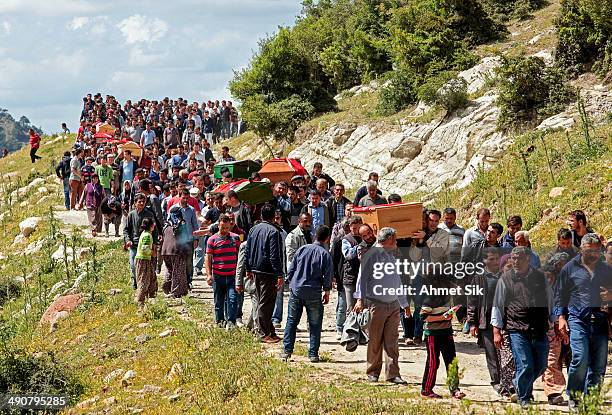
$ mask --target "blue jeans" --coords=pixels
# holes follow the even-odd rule
[[[579,320],[570,318],[569,322],[570,338],[570,345],[572,353],[572,357],[568,372],[567,392],[571,399],[574,399],[576,393],[587,393],[589,388],[598,386],[604,378],[607,361],[608,339],[607,334],[594,334],[592,325]]]
[[[70,210],[70,195],[69,178],[67,177],[63,179],[63,186],[64,200],[65,206],[67,210]]]
[[[272,316],[272,320],[273,324],[280,324],[282,321],[283,316],[283,312],[284,282],[283,285],[280,290],[277,291],[277,294],[274,308]]]
[[[421,338],[422,340],[423,334],[423,320],[420,313],[421,309],[421,307],[415,307],[414,312],[412,313],[414,321],[413,339],[414,338]]]
[[[293,353],[294,343],[295,343],[297,327],[300,321],[304,307],[306,310],[307,318],[309,326],[310,341],[308,355],[312,357],[318,356],[321,336],[323,317],[323,305],[321,297],[305,300],[298,297],[291,293],[289,299],[287,321],[284,333],[283,344],[285,353]]]
[[[204,262],[206,243],[206,237],[198,237],[198,247],[194,251],[194,255],[195,257],[193,265],[194,273],[195,274],[202,272]]]
[[[130,250],[130,254],[129,261],[131,272],[131,277],[133,288],[136,289],[136,285],[135,264],[135,258],[137,251],[137,246],[132,246],[128,249]]]
[[[235,324],[236,320],[236,302],[235,277],[213,277],[213,284],[214,300],[215,318],[217,323],[228,321]]]
[[[243,310],[244,296],[244,292],[240,293],[236,293],[236,316],[237,320],[238,318],[242,319],[243,315]]]
[[[529,403],[533,398],[533,383],[543,373],[547,366],[547,362],[549,346],[547,337],[545,333],[538,337],[535,337],[529,333],[521,331],[509,331],[511,347],[516,367],[514,382],[518,397],[520,403]]]
[[[336,332],[343,332],[343,326],[345,322],[347,313],[347,303],[344,289],[340,289],[342,290],[338,290],[338,298],[336,308]]]

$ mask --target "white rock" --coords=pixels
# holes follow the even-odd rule
[[[136,377],[136,372],[133,370],[129,370],[125,372],[122,378],[122,382],[127,382],[127,381]]]
[[[43,187],[38,188],[38,193],[43,194],[49,193],[48,192],[48,191],[47,187],[41,186]]]
[[[65,284],[63,281],[59,281],[53,285],[49,293],[49,295],[52,295],[59,291],[59,290],[65,286]]]
[[[116,369],[111,372],[104,378],[104,382],[107,383],[109,383],[115,379],[120,376],[124,373],[124,370],[122,369]]]
[[[160,333],[159,332],[159,337],[163,338],[174,334],[174,330],[169,328],[165,330]]]
[[[13,245],[21,245],[27,243],[27,239],[24,235],[20,234],[19,234],[14,238],[13,243]]]
[[[554,198],[558,197],[562,195],[565,189],[564,187],[555,187],[550,190],[549,195],[550,198]]]
[[[488,79],[491,79],[495,77],[495,69],[501,65],[501,58],[497,57],[485,57],[480,63],[473,67],[463,71],[458,74],[458,77],[465,79],[467,83],[467,93],[473,93],[484,87]]]
[[[26,237],[30,236],[36,229],[40,223],[41,219],[40,217],[30,217],[26,219],[19,223],[20,233]]]

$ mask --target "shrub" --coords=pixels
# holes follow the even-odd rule
[[[380,90],[379,95],[379,99],[377,107],[377,112],[382,115],[390,115],[402,110],[415,102],[416,95],[413,88],[413,77],[407,72],[402,70],[398,70],[391,73],[388,80]]]
[[[452,73],[443,73],[435,77],[429,79],[422,85],[418,88],[418,98],[427,104],[445,109],[449,113],[466,106],[468,102],[467,83],[463,78],[452,77]]]
[[[309,102],[296,95],[277,102],[267,103],[262,96],[258,95],[250,98],[245,101],[242,107],[245,120],[260,137],[268,137],[281,138],[291,141],[296,130],[301,123],[311,118],[314,113],[315,109]]]
[[[0,307],[5,303],[11,299],[20,297],[21,291],[21,285],[11,276],[6,275],[0,278]]]
[[[5,349],[0,354],[0,393],[25,392],[34,392],[40,394],[68,395],[70,403],[75,403],[84,391],[84,387],[78,378],[73,376],[67,367],[56,361],[53,354],[38,356],[30,355],[23,351],[9,351]]]
[[[603,74],[612,69],[612,9],[609,2],[596,0],[562,0],[560,13],[555,23],[558,31],[558,41],[555,58],[559,65],[575,74],[583,72],[592,64],[595,71]]]
[[[537,57],[514,56],[516,57],[502,57],[502,64],[497,70],[499,93],[497,104],[500,109],[498,124],[499,128],[517,128],[524,124],[535,124],[545,117],[560,111],[563,107],[576,97],[574,89],[568,85],[564,72],[554,67],[547,68],[543,60]]]

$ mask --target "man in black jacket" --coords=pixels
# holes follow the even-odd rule
[[[65,151],[62,159],[57,166],[55,171],[58,178],[62,180],[63,186],[64,195],[64,199],[66,210],[70,210],[70,189],[69,184],[71,155],[70,151]]]
[[[252,226],[252,219],[251,212],[249,208],[245,203],[240,201],[236,192],[231,190],[226,193],[224,203],[229,208],[226,212],[233,213],[235,217],[235,221],[237,226],[244,231],[247,236]]]
[[[155,214],[145,207],[146,203],[146,197],[142,194],[138,194],[135,196],[134,209],[128,214],[125,227],[123,231],[124,237],[124,249],[129,250],[130,252],[130,264],[133,288],[136,289],[135,264],[135,258],[137,250],[139,238],[142,232],[141,228],[141,224],[144,218],[149,218],[155,222]],[[157,244],[159,239],[157,226],[153,232],[153,250],[157,250]]]
[[[273,224],[275,209],[271,204],[265,204],[261,211],[262,222],[254,226],[249,233],[245,258],[245,267],[247,278],[254,278],[258,303],[257,321],[260,338],[266,343],[278,343],[281,339],[276,334],[272,321],[272,315],[276,299],[277,292],[283,284],[284,275],[283,268],[283,243],[280,229]]]
[[[503,274],[497,284],[491,315],[491,323],[493,327],[494,344],[500,349],[504,341],[501,332],[502,328],[509,332],[511,349],[514,357],[516,368],[514,382],[518,395],[518,403],[525,408],[533,399],[533,383],[546,369],[549,346],[547,336],[549,324],[549,290],[544,274],[540,271],[530,266],[531,250],[526,246],[512,248],[511,257],[513,264],[511,270]]]
[[[333,191],[333,196],[328,199],[324,202],[328,207],[330,213],[332,228],[334,224],[341,222],[340,221],[344,218],[345,210],[347,205],[352,205],[351,201],[344,196],[345,188],[343,184],[338,183],[334,186]]]

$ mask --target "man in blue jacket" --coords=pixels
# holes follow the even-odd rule
[[[316,229],[316,243],[301,246],[295,254],[291,263],[286,280],[290,287],[290,296],[288,306],[288,317],[283,339],[284,351],[281,358],[287,359],[291,356],[296,338],[297,327],[300,321],[303,309],[306,309],[309,327],[310,341],[308,354],[310,361],[314,363],[319,362],[319,350],[323,317],[323,305],[328,303],[332,283],[333,265],[332,258],[325,246],[330,241],[331,231],[329,227],[322,225]]]
[[[278,343],[281,339],[276,334],[272,321],[272,315],[276,299],[277,292],[283,284],[283,264],[282,259],[283,243],[280,229],[273,224],[275,209],[271,204],[265,204],[261,211],[262,222],[254,226],[249,233],[245,258],[245,267],[247,278],[254,278],[258,303],[257,323],[260,337],[264,343]]]
[[[598,387],[603,381],[606,369],[608,342],[608,324],[606,312],[601,309],[603,305],[602,297],[607,298],[612,286],[612,269],[602,259],[603,246],[598,236],[593,233],[586,233],[581,240],[581,252],[563,267],[557,280],[554,299],[554,313],[558,318],[560,332],[567,338],[568,328],[572,358],[568,371],[568,381],[567,388],[570,409],[576,410],[580,394],[589,392],[589,389]]]

